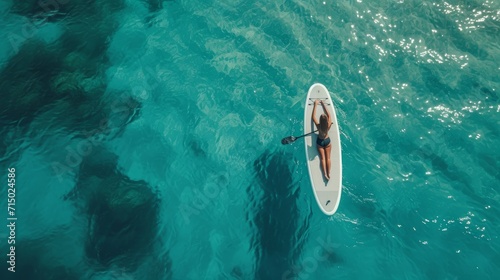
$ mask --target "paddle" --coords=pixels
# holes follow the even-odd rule
[[[314,133],[318,131],[319,130],[315,130],[315,131],[302,135],[297,137],[291,136],[286,137],[281,140],[281,143],[284,145],[292,143],[298,139]]]
[[[315,131],[302,135],[297,137],[291,136],[286,137],[281,140],[282,145],[284,145],[292,143],[298,139],[314,133],[318,131],[319,130],[315,130]],[[309,100],[318,99],[323,99],[321,98],[309,98]],[[326,105],[331,105],[328,103],[326,103]],[[325,98],[326,101],[329,98]],[[307,104],[310,105],[314,105],[312,104]],[[332,122],[330,125],[333,124]]]
[[[309,135],[314,133],[318,131],[319,130],[316,130],[314,131],[297,137],[293,136],[289,136],[282,139],[281,141],[282,145],[284,145],[292,143],[298,139]],[[334,123],[330,123],[330,127],[332,124]]]

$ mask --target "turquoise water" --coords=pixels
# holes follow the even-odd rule
[[[1,0],[0,83],[2,89],[0,162],[1,170],[0,215],[7,225],[7,167],[16,168],[16,273],[8,272],[9,263],[2,262],[1,279],[474,279],[494,279],[500,272],[500,148],[499,62],[500,58],[500,1],[197,1],[117,0],[103,1],[63,0],[51,2]],[[317,81],[329,88],[337,109],[343,152],[343,195],[337,214],[328,218],[316,206],[309,181],[303,143],[281,146],[282,137],[302,134],[303,106],[307,88]],[[9,253],[8,230],[2,227],[0,249],[4,257]]]

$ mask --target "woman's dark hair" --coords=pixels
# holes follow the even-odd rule
[[[326,133],[328,130],[329,125],[328,122],[328,118],[326,114],[321,114],[319,122],[319,130],[322,132]]]

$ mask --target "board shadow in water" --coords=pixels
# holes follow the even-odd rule
[[[254,231],[251,248],[254,250],[257,264],[254,279],[266,280],[271,279],[281,279],[284,273],[291,270],[301,252],[307,237],[307,230],[311,213],[309,208],[309,217],[301,217],[298,207],[299,189],[293,179],[293,175],[289,165],[293,160],[292,155],[280,152],[276,153],[271,153],[267,151],[254,162],[256,184],[249,186],[247,190],[251,205],[247,217]]]

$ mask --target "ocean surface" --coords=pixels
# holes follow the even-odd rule
[[[500,0],[319,1],[315,0],[262,1],[60,0],[43,1],[0,0],[0,183],[0,255],[0,279],[117,279],[273,279],[497,279],[500,267]],[[337,110],[343,158],[343,188],[340,206],[335,216],[324,216],[316,204],[308,176],[303,140],[281,146],[282,137],[302,135],[305,96],[309,87],[318,81],[328,87]]]

